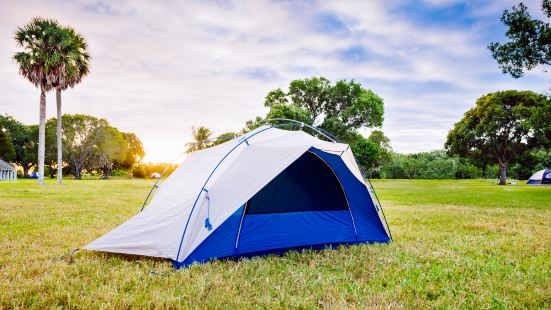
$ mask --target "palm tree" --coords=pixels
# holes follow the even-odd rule
[[[30,81],[34,85],[40,89],[39,137],[38,156],[38,169],[39,177],[38,181],[40,185],[44,185],[45,130],[46,108],[46,92],[52,89],[60,76],[62,76],[59,71],[63,71],[63,58],[58,49],[59,43],[63,35],[62,29],[56,21],[42,18],[33,18],[30,23],[16,30],[14,37],[17,43],[24,51],[18,52],[13,57],[19,66],[19,73]]]
[[[191,153],[191,152],[207,148],[213,145],[210,141],[204,141],[209,139],[212,134],[211,130],[203,126],[198,127],[192,127],[192,135],[195,142],[190,142],[185,144],[186,148],[187,148],[186,153]]]
[[[62,36],[59,47],[59,52],[62,58],[63,70],[59,71],[59,75],[53,86],[56,90],[57,120],[57,129],[56,133],[57,137],[57,167],[58,171],[57,176],[57,183],[62,183],[62,123],[61,100],[61,92],[69,87],[73,87],[82,81],[82,78],[89,73],[89,66],[90,56],[86,50],[87,44],[84,38],[73,29],[69,27],[65,27],[62,31]]]

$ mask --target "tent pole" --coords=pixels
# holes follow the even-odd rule
[[[389,233],[389,235],[392,242],[393,240],[393,238],[385,215],[384,210],[376,192],[369,177],[367,179],[370,185],[372,192],[374,193],[377,200],[377,202],[381,210],[385,224]]]
[[[178,262],[179,257],[183,243],[184,239],[191,217],[199,199],[202,193],[212,176],[225,159],[238,147],[246,141],[248,146],[248,139],[249,139],[256,135],[266,131],[275,127],[271,126],[254,133],[248,136],[244,135],[242,139],[230,150],[228,152],[216,165],[211,172],[205,181],[203,185],[196,198],[186,222],[180,241],[177,254],[175,261]]]
[[[160,179],[160,178],[161,177],[157,178],[157,179],[152,187],[149,192],[147,196],[142,205],[140,212],[142,212],[143,211],[148,200],[150,196],[155,188],[158,188],[157,184]]]
[[[156,180],[148,194],[145,200],[142,205],[140,212],[142,212],[145,207],[146,204],[152,193],[155,188],[158,188],[158,183],[161,178],[166,172],[170,166],[170,165],[167,164],[167,165],[160,175]]]

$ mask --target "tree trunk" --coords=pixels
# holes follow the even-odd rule
[[[45,90],[41,87],[40,102],[39,125],[39,134],[38,157],[38,184],[43,186],[44,182],[44,171],[45,149],[45,132],[46,110],[46,94]]]
[[[499,164],[500,170],[500,174],[499,185],[506,185],[506,172],[507,164],[505,163],[500,162]]]
[[[75,180],[80,180],[81,178],[81,169],[79,168],[75,168]]]
[[[57,167],[58,171],[57,176],[57,183],[60,184],[62,183],[62,119],[61,114],[62,116],[61,109],[61,90],[56,88],[57,115]]]
[[[111,170],[111,168],[106,166],[102,169],[103,171],[103,175],[102,179],[106,180],[107,178],[108,180],[111,173],[112,168]]]

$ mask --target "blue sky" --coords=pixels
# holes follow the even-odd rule
[[[395,150],[401,152],[425,151],[442,148],[448,131],[477,98],[486,93],[506,89],[526,89],[542,92],[550,88],[550,76],[539,67],[518,80],[502,74],[486,48],[488,42],[504,40],[505,27],[498,21],[503,11],[519,1],[466,1],[444,0],[409,1],[199,1],[0,1],[0,113],[12,115],[26,123],[36,123],[38,119],[38,91],[17,74],[17,67],[10,58],[17,49],[13,39],[15,29],[35,16],[51,17],[72,26],[87,38],[92,56],[92,72],[81,85],[63,94],[64,113],[86,113],[106,118],[120,130],[136,132],[142,140],[150,161],[176,161],[181,155],[184,143],[190,140],[190,126],[204,125],[219,133],[240,129],[246,120],[267,113],[262,104],[266,92],[277,87],[286,88],[290,80],[314,76],[324,76],[332,80],[354,79],[381,96],[385,102],[385,122],[383,128]],[[539,1],[524,1],[534,15],[541,17]],[[48,117],[55,114],[54,93],[48,95]]]

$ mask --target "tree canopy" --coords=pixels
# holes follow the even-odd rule
[[[199,150],[207,148],[213,145],[213,141],[205,141],[210,139],[212,135],[212,131],[206,127],[202,126],[197,127],[192,127],[192,134],[194,141],[186,143],[186,152],[189,153]]]
[[[279,88],[269,92],[265,99],[264,105],[271,108],[267,118],[273,118],[274,116],[290,118],[321,127],[335,127],[335,123],[346,130],[367,127],[377,127],[382,126],[384,110],[383,100],[372,91],[364,88],[354,80],[349,81],[343,80],[337,81],[334,85],[327,79],[323,77],[314,77],[291,81],[287,93]]]
[[[0,125],[0,159],[2,159],[6,161],[12,161],[15,157],[15,150],[10,136],[8,132],[3,128],[1,122]]]
[[[540,20],[532,17],[522,2],[518,6],[514,6],[511,10],[505,10],[500,20],[508,27],[506,34],[509,41],[502,44],[497,42],[489,43],[488,48],[504,73],[516,78],[522,77],[525,70],[530,70],[540,65],[551,65],[551,24],[547,21]],[[545,17],[551,18],[551,0],[542,0],[542,10]]]
[[[38,135],[38,126],[34,125],[29,126],[22,123],[10,116],[4,116],[0,115],[0,123],[6,131],[10,137],[14,146],[15,156],[12,161],[23,168],[24,175],[27,175],[29,170],[34,167],[37,163]]]
[[[63,151],[65,160],[72,171],[76,179],[81,179],[82,169],[91,170],[99,169],[103,173],[103,177],[106,178],[110,176],[114,168],[130,169],[135,165],[139,163],[145,154],[142,143],[134,133],[123,133],[111,126],[107,120],[88,115],[78,114],[71,115],[67,114],[62,116],[64,127],[62,134]],[[47,140],[55,139],[57,119],[53,118],[48,120],[47,125]],[[55,156],[56,148],[52,146],[48,150],[46,158],[51,158],[50,165],[56,164]]]
[[[509,164],[515,161],[529,151],[542,147],[547,148],[551,147],[551,103],[548,97],[528,91],[517,91],[511,90],[487,94],[478,99],[475,107],[466,112],[461,120],[455,124],[454,128],[449,132],[445,146],[449,154],[463,156],[485,164],[497,163],[500,168],[500,184],[506,184],[506,169]]]
[[[145,155],[145,152],[142,143],[135,133],[130,133],[122,132],[123,137],[127,144],[126,153],[123,160],[116,160],[114,164],[116,168],[129,169],[141,162]]]
[[[111,174],[114,162],[120,162],[124,161],[128,150],[128,143],[123,134],[115,128],[108,125],[103,127],[103,125],[97,128],[94,135],[95,143],[90,166],[93,168],[97,168],[102,170],[104,179],[108,178]]]

